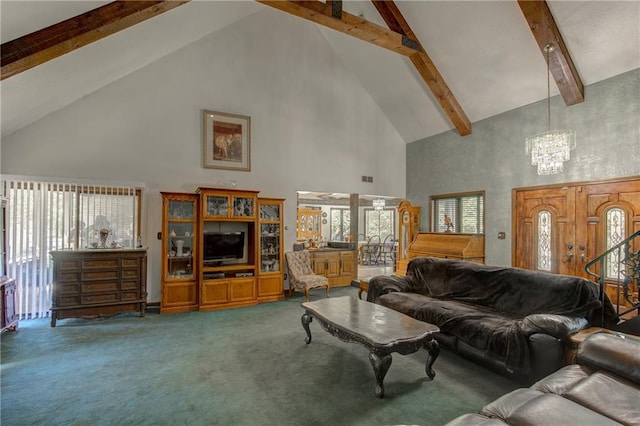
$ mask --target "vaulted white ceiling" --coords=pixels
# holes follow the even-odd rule
[[[516,0],[484,1],[412,1],[396,1],[396,3],[472,123],[497,114],[546,98],[546,64]],[[2,81],[0,85],[2,100],[1,135],[7,135],[52,112],[172,52],[268,7],[249,0],[225,1],[202,1],[191,2],[49,62]],[[453,128],[421,78],[407,58],[324,27],[319,27],[334,51],[358,78],[405,141],[412,142]],[[579,74],[585,86],[640,67],[640,1],[547,1]],[[15,1],[2,0],[0,4],[1,38],[3,43],[106,4],[102,1]],[[384,22],[370,1],[344,1],[344,10],[384,26]],[[557,88],[552,84],[552,95],[557,94]],[[584,102],[590,102],[587,91]]]

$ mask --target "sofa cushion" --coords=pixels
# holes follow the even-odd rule
[[[581,381],[586,379],[592,372],[590,368],[577,364],[572,364],[564,367],[540,380],[532,385],[531,388],[546,393],[553,393],[561,395]]]
[[[605,371],[600,371],[593,374],[566,392],[563,396],[579,404],[624,424],[636,424],[640,422],[640,390],[631,382]]]
[[[611,371],[640,385],[640,351],[638,351],[638,347],[640,339],[628,335],[616,333],[597,333],[590,336],[578,347],[577,358],[579,363],[590,366],[595,369],[605,369]]]
[[[511,425],[596,425],[600,426],[615,425],[620,424],[589,409],[574,402],[554,394],[543,394],[519,406],[506,421]]]
[[[449,426],[466,426],[470,425],[487,426],[501,426],[507,424],[499,419],[491,418],[477,414],[465,414],[453,420],[446,425]]]
[[[443,334],[453,335],[470,346],[487,353],[493,358],[505,363],[508,368],[523,374],[529,374],[529,353],[526,338],[518,326],[518,319],[507,314],[482,306],[476,306],[461,302],[452,300],[439,299],[415,293],[392,292],[378,297],[378,303],[422,321],[437,325]]]
[[[480,414],[490,417],[496,417],[502,419],[508,419],[520,406],[533,399],[542,395],[542,392],[525,388],[520,388],[504,395],[490,403],[481,409]]]
[[[559,339],[564,339],[569,335],[580,331],[588,326],[588,321],[582,317],[569,317],[561,315],[551,314],[532,314],[527,316],[522,320],[521,328],[527,336],[537,333],[542,333],[551,335]]]

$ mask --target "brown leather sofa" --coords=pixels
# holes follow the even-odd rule
[[[529,388],[517,389],[488,404],[477,413],[463,415],[450,422],[445,426],[480,425],[577,425],[581,426],[600,425],[640,425],[640,339],[619,333],[603,333],[591,334],[579,347],[577,353],[577,364],[568,365],[537,382]]]

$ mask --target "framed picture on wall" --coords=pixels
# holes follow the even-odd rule
[[[203,110],[203,167],[209,168],[223,169],[245,171],[250,171],[250,147],[251,143],[250,126],[250,117],[246,116],[219,112],[207,110]]]

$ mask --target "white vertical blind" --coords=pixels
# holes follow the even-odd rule
[[[2,191],[8,200],[7,217],[7,276],[15,278],[17,287],[17,300],[16,313],[22,319],[44,317],[48,316],[51,305],[53,274],[49,252],[53,250],[87,248],[92,242],[88,230],[104,228],[110,230],[109,247],[133,247],[137,236],[139,189],[135,188],[25,180],[4,178]]]

